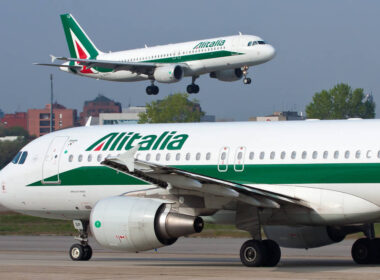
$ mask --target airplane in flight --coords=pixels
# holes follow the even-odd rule
[[[107,126],[90,126],[60,130],[35,139],[24,147],[7,166],[0,171],[0,203],[12,210],[30,215],[49,218],[72,220],[79,233],[79,242],[70,248],[70,257],[74,260],[90,260],[93,251],[87,241],[90,230],[100,246],[127,252],[145,251],[173,244],[180,237],[202,231],[205,221],[220,224],[231,224],[250,233],[253,238],[242,245],[239,256],[245,266],[275,266],[281,258],[280,246],[294,248],[314,248],[342,241],[350,233],[363,232],[366,237],[358,239],[352,246],[352,258],[359,264],[380,263],[380,239],[375,238],[374,223],[380,221],[380,120],[358,120],[316,121],[216,123],[121,125]],[[267,238],[263,240],[262,227]]]
[[[97,48],[71,14],[62,14],[61,18],[70,54],[70,57],[58,57],[52,56],[52,63],[34,63],[38,65],[59,67],[62,71],[86,77],[111,81],[126,82],[149,80],[151,84],[145,89],[148,95],[157,95],[160,89],[153,83],[156,81],[162,83],[173,83],[178,82],[184,77],[192,77],[192,82],[187,87],[187,93],[192,94],[199,93],[199,86],[194,82],[200,75],[209,74],[211,78],[215,78],[221,81],[236,81],[244,77],[243,84],[251,84],[251,79],[247,75],[249,67],[264,63],[272,59],[275,55],[275,48],[259,37],[250,35],[229,36],[181,43],[142,48],[123,51],[104,53]],[[54,64],[55,60],[66,61],[62,64]]]

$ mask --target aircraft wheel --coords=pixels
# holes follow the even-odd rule
[[[187,93],[192,94],[194,92],[194,88],[192,84],[191,84],[187,86]]]
[[[85,260],[86,261],[91,259],[93,251],[92,250],[91,246],[87,245],[85,245],[84,247],[83,245],[84,255],[82,259],[83,260]]]
[[[194,92],[195,94],[199,93],[199,91],[200,89],[198,85],[194,84]]]
[[[75,244],[71,246],[69,254],[71,259],[74,261],[78,261],[83,260],[83,258],[85,255],[84,247],[80,244]]]
[[[281,258],[281,250],[278,244],[274,241],[270,239],[267,239],[262,241],[263,245],[265,248],[267,253],[267,257],[265,260],[263,264],[263,266],[269,267],[273,267],[277,265]]]
[[[146,92],[148,95],[152,95],[153,93],[153,91],[152,86],[148,86],[147,88],[146,86]]]
[[[371,250],[372,252],[371,244],[371,240],[367,238],[362,238],[360,239],[359,239],[353,244],[351,252],[352,257],[355,262],[359,264],[370,264],[372,260],[372,255]]]
[[[159,92],[159,88],[156,86],[152,86],[152,93],[153,95],[157,95]]]
[[[251,78],[244,78],[243,81],[244,84],[251,84]]]
[[[266,248],[264,247],[262,242],[258,240],[247,240],[242,246],[240,250],[240,257],[241,261],[245,266],[250,267],[259,267],[263,265],[264,261],[266,258]]]

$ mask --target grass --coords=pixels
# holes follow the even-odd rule
[[[72,221],[40,218],[10,212],[5,213],[0,213],[0,235],[57,235],[70,236],[77,235],[77,231],[73,227]],[[203,237],[216,238],[220,237],[243,238],[249,238],[250,236],[247,232],[236,229],[233,225],[222,225],[206,224],[204,229],[201,233],[189,235],[192,237]],[[363,236],[362,232],[348,236],[348,238],[357,238]],[[375,224],[375,232],[380,232],[380,224]]]

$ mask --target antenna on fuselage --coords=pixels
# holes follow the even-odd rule
[[[242,34],[243,33],[239,31],[239,35],[241,36]]]

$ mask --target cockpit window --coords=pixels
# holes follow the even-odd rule
[[[22,153],[23,152],[18,152],[14,158],[13,157],[12,163],[17,164],[18,161]]]
[[[24,164],[25,161],[27,157],[28,153],[29,152],[24,151],[26,152],[23,152],[20,159],[19,164]]]
[[[261,45],[265,45],[266,43],[267,42],[261,40],[259,41],[250,41],[248,44],[248,46]]]

